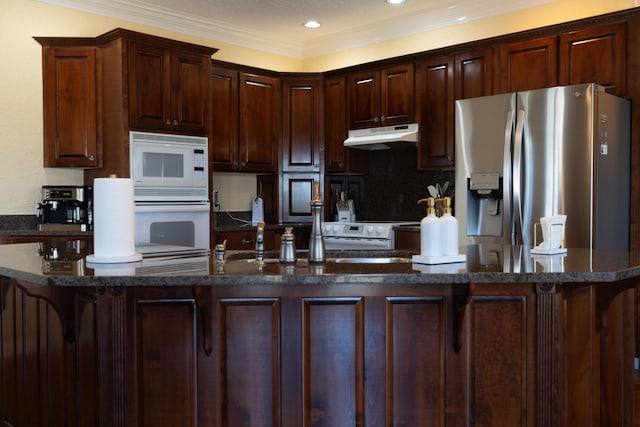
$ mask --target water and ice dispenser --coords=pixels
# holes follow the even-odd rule
[[[469,236],[503,236],[503,193],[502,188],[503,180],[498,173],[471,173],[467,181],[467,227],[466,234]]]

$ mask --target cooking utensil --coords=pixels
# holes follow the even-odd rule
[[[438,198],[438,192],[435,186],[431,185],[430,184],[427,188],[429,193],[431,196],[431,197]]]
[[[445,181],[442,187],[442,195],[445,196],[449,185],[449,181]]]

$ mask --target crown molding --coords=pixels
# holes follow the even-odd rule
[[[37,0],[44,3],[67,8],[151,26],[207,39],[295,58],[302,59],[302,43],[295,41],[286,41],[258,31],[249,31],[243,28],[219,21],[209,20],[203,17],[182,13],[178,14],[172,10],[160,7],[150,7],[141,3],[127,2],[119,0]]]
[[[151,26],[229,44],[299,59],[304,59],[356,48],[421,33],[462,23],[516,11],[548,3],[556,2],[559,0],[513,0],[506,2],[502,0],[470,0],[461,7],[426,11],[380,22],[375,25],[357,25],[348,30],[317,38],[306,42],[287,40],[265,33],[240,27],[231,23],[209,19],[185,13],[177,13],[173,10],[140,2],[121,0],[38,0],[44,3]]]

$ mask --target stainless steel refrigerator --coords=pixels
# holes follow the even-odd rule
[[[540,217],[567,214],[565,229],[565,247],[617,250],[629,250],[630,140],[630,101],[606,93],[600,85],[585,84],[497,95],[456,101],[455,110],[455,214],[459,222],[460,244],[499,243],[531,248],[534,244],[534,223],[540,223]],[[537,241],[542,240],[538,228]]]

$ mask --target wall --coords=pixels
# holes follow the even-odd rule
[[[216,59],[281,71],[322,71],[430,49],[545,25],[633,7],[636,0],[556,0],[521,14],[492,18],[369,46],[351,51],[308,59],[303,61],[171,32],[120,20],[107,18],[51,5],[34,0],[0,0],[0,53],[3,59],[0,71],[0,188],[0,215],[35,214],[35,205],[40,199],[39,190],[42,185],[82,184],[82,172],[78,170],[42,168],[42,101],[41,48],[31,37],[36,36],[82,36],[93,37],[119,27],[219,48]],[[237,186],[239,194],[252,194],[255,190],[254,184],[241,177],[224,177],[221,182]],[[226,210],[244,210],[245,197],[231,197]]]
[[[256,194],[257,189],[256,182],[256,174],[239,173],[213,172],[213,188],[218,190],[220,206],[221,211],[250,211],[252,208],[252,201]]]

